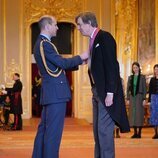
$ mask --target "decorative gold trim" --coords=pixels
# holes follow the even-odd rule
[[[117,47],[118,59],[120,63],[120,71],[121,75],[124,79],[125,83],[126,83],[128,78],[126,78],[130,75],[131,71],[131,64],[137,57],[137,55],[135,55],[137,51],[137,22],[136,24],[137,16],[137,0],[115,0],[115,35],[117,36],[115,36],[117,44]]]
[[[101,21],[102,17],[102,4],[100,0],[99,3],[99,13],[100,21],[99,19],[100,25],[99,23],[100,28],[101,28],[103,24],[102,23],[102,19]]]
[[[43,42],[48,42],[50,45],[51,43],[51,45],[57,53],[58,54],[59,54],[57,49],[55,45],[49,41],[44,39],[44,41],[43,39],[40,43],[40,52],[44,66],[48,74],[53,77],[57,77],[61,74],[63,70],[58,67],[57,67],[55,71],[54,69],[54,71],[48,68],[45,57],[44,53]]]
[[[4,78],[4,82],[6,82],[6,60],[7,62],[6,55],[6,1],[3,1],[3,42],[4,40],[3,50],[4,54],[3,59],[4,64],[3,67]]]
[[[111,15],[110,13],[111,19],[110,17],[111,25],[111,32],[114,37],[116,37],[115,29],[116,31],[115,26],[115,0],[111,0],[111,5],[110,3],[111,9]]]
[[[66,58],[70,58],[74,56],[71,54],[62,54],[61,53],[62,57]]]
[[[156,63],[158,63],[158,0],[156,0],[155,3],[156,3],[155,6],[155,15],[156,13],[155,18],[155,30],[156,28],[155,33],[156,33],[155,40],[156,38],[155,45],[156,59]]]
[[[19,58],[21,69],[23,69],[23,62],[24,64],[23,59],[23,48],[24,44],[23,39],[23,29],[24,31],[23,22],[23,2],[22,1],[18,2],[20,3],[20,9],[19,20],[20,18],[19,23],[19,27],[20,25],[19,30],[19,40],[20,38],[19,43],[20,41],[19,46]],[[21,78],[22,80],[22,75]]]
[[[21,67],[21,66],[15,62],[15,59],[12,59],[10,63],[7,64],[5,76],[6,84],[5,82],[6,86],[7,88],[8,86],[8,88],[13,86],[13,82],[12,77],[14,73],[19,73],[21,77],[22,72]]]
[[[80,10],[81,12],[82,4],[83,2],[80,0],[59,0],[61,1],[55,0],[33,0],[35,1],[29,0],[25,0],[24,3],[24,12],[25,26],[31,24],[36,21],[43,15],[54,15],[57,19],[59,21],[62,19],[69,20],[67,19],[72,19],[69,21],[74,21],[74,15],[76,15]]]
[[[152,68],[156,61],[156,54],[155,50],[156,38],[156,27],[155,29],[156,21],[156,7],[155,9],[156,1],[154,0],[150,0],[146,1],[142,0],[139,0],[138,3],[138,28],[137,33],[138,31],[137,39],[138,39],[137,43],[138,47],[137,51],[138,53],[138,62],[139,62],[141,66],[141,70],[143,74],[147,75],[151,75],[153,73]]]

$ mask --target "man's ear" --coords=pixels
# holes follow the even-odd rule
[[[45,25],[45,30],[48,31],[49,31],[50,26],[48,25],[49,24]]]
[[[88,19],[88,24],[92,25],[91,24],[91,21],[89,20]]]

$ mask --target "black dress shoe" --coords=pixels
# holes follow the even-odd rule
[[[22,130],[22,128],[16,128],[16,130]]]
[[[138,135],[137,134],[133,134],[135,135],[131,136],[131,138],[138,138]]]
[[[13,128],[11,128],[7,130],[11,131],[15,131],[17,129]]]
[[[141,135],[137,135],[137,138],[141,138]]]
[[[120,135],[116,135],[116,138],[120,138]]]
[[[153,139],[158,139],[158,135],[155,134],[152,138]]]

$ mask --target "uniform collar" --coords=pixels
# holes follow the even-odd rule
[[[50,37],[47,35],[41,33],[40,35],[43,36],[50,41],[51,41]]]

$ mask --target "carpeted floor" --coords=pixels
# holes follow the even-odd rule
[[[60,158],[93,158],[93,148],[94,144],[93,139],[92,126],[84,120],[82,120],[71,118],[65,118],[65,124],[64,131],[62,140],[60,152]],[[36,118],[28,120],[24,120],[24,127],[23,131],[5,131],[0,128],[0,158],[31,158],[32,151],[34,138],[36,133],[36,130],[38,125],[39,119]],[[151,139],[153,132],[153,128],[144,128],[142,131],[142,139],[131,139],[132,132],[124,134],[121,134],[121,138],[115,138],[116,154],[116,158],[158,158],[158,140]]]

